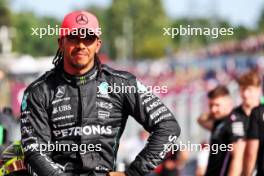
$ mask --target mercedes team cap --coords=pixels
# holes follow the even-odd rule
[[[63,20],[61,25],[60,32],[60,38],[70,34],[72,32],[81,29],[89,30],[90,32],[94,32],[94,33],[98,38],[101,34],[101,30],[99,27],[99,23],[95,15],[92,14],[86,11],[75,11],[66,15]]]

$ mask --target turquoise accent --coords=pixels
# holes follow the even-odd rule
[[[27,107],[27,100],[28,94],[29,93],[25,94],[22,101],[22,105],[21,106],[23,112]]]
[[[1,124],[0,126],[0,145],[3,145],[4,141],[4,128]]]
[[[107,94],[108,92],[108,86],[109,86],[107,82],[102,82],[101,84],[100,82],[99,88],[99,92],[102,94]]]

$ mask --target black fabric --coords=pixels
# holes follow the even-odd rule
[[[158,97],[144,90],[144,87],[137,81],[135,76],[127,72],[119,71],[113,69],[105,65],[100,66],[99,70],[97,65],[88,73],[80,77],[72,76],[62,71],[59,67],[48,72],[33,83],[26,89],[21,107],[21,122],[22,142],[25,154],[25,161],[27,164],[31,175],[36,174],[40,176],[61,175],[67,173],[74,173],[78,174],[99,176],[115,169],[115,162],[120,138],[124,130],[127,119],[129,115],[133,116],[145,129],[151,133],[148,144],[137,157],[126,172],[130,176],[141,176],[147,174],[162,162],[167,151],[164,150],[164,145],[174,143],[180,133],[180,128],[174,116]],[[101,151],[91,151],[81,154],[82,150],[76,151],[45,151],[41,153],[38,151],[33,150],[34,146],[47,143],[60,144],[88,144],[100,145]],[[111,86],[131,86],[136,88],[137,92],[131,93],[119,93],[107,92]]]
[[[208,164],[205,176],[222,176],[227,175],[231,159],[232,159],[231,152],[232,148],[232,144],[241,139],[245,139],[246,137],[246,132],[249,121],[249,117],[247,117],[243,110],[241,106],[239,106],[232,111],[229,116],[225,117],[221,120],[219,120],[214,123],[214,127],[212,131],[210,143],[211,149],[214,148],[218,148],[216,154],[216,150],[214,151],[211,150],[210,152]],[[219,148],[224,148],[224,150],[222,149]]]
[[[264,106],[262,105],[260,105],[252,110],[252,112],[250,116],[250,119],[249,128],[247,132],[247,138],[250,139],[258,139],[259,141],[259,147],[257,161],[256,166],[257,164],[257,176],[261,176],[264,175],[264,148],[263,150],[264,144]]]

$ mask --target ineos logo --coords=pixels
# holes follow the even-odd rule
[[[78,15],[76,18],[76,22],[81,25],[86,25],[88,22],[88,17],[86,15],[82,14]]]
[[[62,98],[64,96],[65,92],[65,88],[63,87],[58,87],[56,95],[57,98]]]

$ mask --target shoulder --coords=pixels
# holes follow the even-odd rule
[[[241,113],[242,109],[242,107],[240,106],[235,107],[232,111],[232,113]]]
[[[34,93],[38,90],[44,87],[48,84],[50,80],[54,78],[55,70],[53,69],[49,71],[48,71],[43,74],[29,85],[26,89],[25,92],[30,92]]]
[[[136,78],[136,76],[129,72],[125,71],[117,70],[107,65],[104,65],[103,63],[102,67],[102,71],[105,75],[109,75],[109,76],[119,79],[132,80],[130,79],[135,80]]]
[[[260,104],[260,105],[254,108],[253,108],[252,112],[263,112],[264,110],[264,105]]]
[[[237,121],[242,121],[244,117],[244,115],[243,117],[244,113],[241,106],[237,106],[239,107],[234,108],[231,113],[228,119],[230,119],[228,120],[232,122]]]
[[[253,118],[255,119],[256,118],[263,118],[264,116],[264,105],[260,105],[256,107],[252,110],[250,118],[254,119]]]

